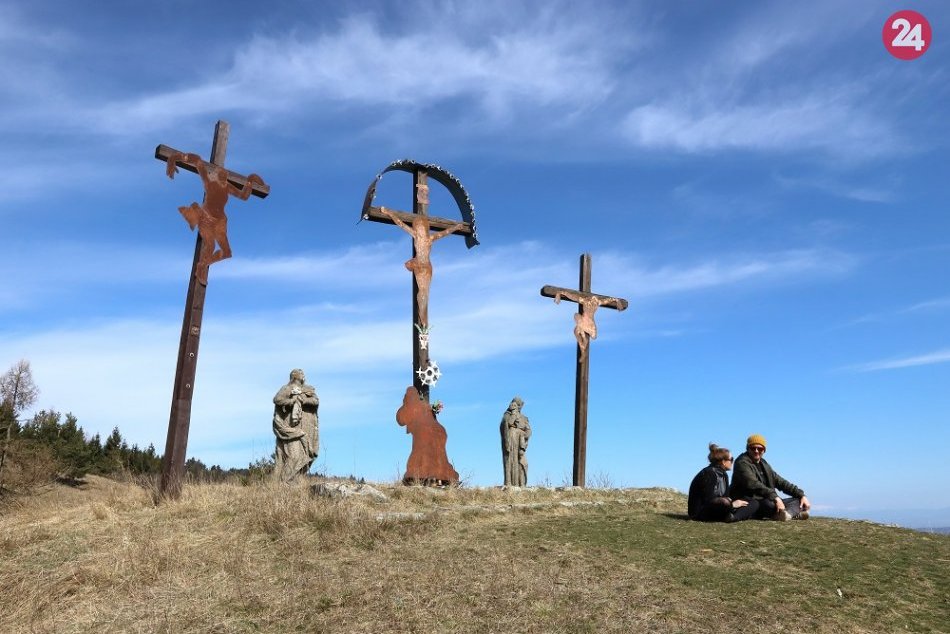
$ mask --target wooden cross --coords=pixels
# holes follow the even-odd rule
[[[209,201],[206,182],[206,195],[202,206],[183,207],[179,209],[192,227],[199,226],[192,269],[186,298],[165,452],[163,456],[160,495],[173,499],[179,498],[183,479],[197,360],[206,290],[208,266],[207,255],[215,240],[220,243],[223,251],[227,243],[226,237],[221,241],[220,224],[213,228],[220,232],[210,237],[196,218],[187,215],[192,209],[203,210]],[[253,175],[246,177],[223,168],[229,133],[229,123],[219,120],[215,127],[210,163],[211,168],[226,172],[227,186],[226,191],[245,199],[252,194],[264,199],[269,193],[269,187]],[[171,163],[168,167],[169,176],[173,175],[173,167],[177,166],[201,175],[204,181],[208,166],[188,155],[163,145],[156,147],[155,158]],[[202,243],[209,238],[213,241],[210,245]],[[228,247],[224,257],[231,255]],[[227,232],[225,220],[222,231]],[[238,191],[247,195],[234,193]]]
[[[428,331],[428,295],[432,274],[430,251],[433,242],[449,235],[460,235],[465,237],[469,248],[478,244],[474,219],[474,209],[468,196],[458,179],[436,165],[417,163],[408,159],[393,163],[380,173],[368,189],[361,214],[362,219],[399,226],[413,235],[412,258],[406,262],[406,268],[413,272],[412,297],[413,385],[424,400],[429,401],[429,385],[423,383],[420,373],[429,366]],[[411,172],[413,176],[413,207],[411,213],[372,205],[378,183],[383,174],[393,170]],[[464,217],[462,222],[429,216],[428,178],[430,174],[451,192]],[[431,229],[439,233],[432,234]]]
[[[584,487],[586,482],[586,448],[589,374],[589,341],[596,338],[596,325],[594,321],[594,314],[599,306],[603,306],[621,311],[628,307],[628,302],[624,299],[591,293],[591,254],[583,254],[580,259],[579,291],[551,286],[544,286],[541,290],[541,296],[553,298],[559,303],[562,297],[578,303],[578,311],[575,315],[575,327],[574,332],[577,339],[577,367],[575,387],[575,414],[574,437],[573,486]]]

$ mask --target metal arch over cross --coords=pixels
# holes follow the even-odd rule
[[[600,306],[622,311],[629,307],[626,299],[591,293],[591,257],[588,252],[580,257],[579,288],[575,290],[552,286],[544,286],[540,291],[542,296],[555,299],[556,304],[565,298],[578,304],[578,312],[574,315],[575,323],[574,333],[577,340],[577,367],[575,387],[575,415],[574,438],[573,486],[584,487],[586,482],[586,450],[589,374],[589,345],[591,340],[596,338],[597,332],[594,314]]]
[[[432,243],[449,235],[460,235],[465,237],[468,249],[478,245],[473,205],[461,182],[449,172],[436,165],[419,163],[409,159],[391,162],[368,187],[361,214],[361,220],[367,220],[399,226],[413,237],[412,258],[405,263],[407,269],[413,273],[412,294],[413,318],[412,338],[413,344],[413,384],[423,399],[429,401],[429,386],[422,381],[421,373],[429,366],[428,333],[428,297],[432,274],[430,255]],[[384,174],[391,171],[403,171],[413,174],[413,212],[400,211],[373,205],[378,184]],[[462,222],[428,215],[429,200],[428,180],[430,176],[449,191],[461,211]]]
[[[202,161],[197,155],[184,153],[164,145],[158,145],[154,158],[168,162],[166,173],[172,178],[177,167],[199,174],[205,186],[205,196],[201,205],[178,208],[192,229],[198,227],[194,257],[186,299],[165,451],[163,457],[160,493],[163,497],[174,499],[180,496],[183,477],[204,305],[210,264],[230,256],[224,207],[230,195],[246,200],[252,195],[263,198],[269,194],[269,188],[256,174],[246,177],[225,169],[224,164],[229,134],[229,123],[219,120],[215,127],[210,162]],[[216,242],[222,248],[218,251],[213,250]]]

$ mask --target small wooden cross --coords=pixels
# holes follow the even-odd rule
[[[561,298],[565,298],[578,304],[578,311],[575,315],[575,336],[577,340],[577,367],[575,387],[575,415],[574,438],[573,486],[584,487],[586,482],[586,448],[589,375],[589,341],[596,338],[596,325],[594,321],[594,314],[599,306],[603,306],[621,311],[628,307],[628,302],[624,299],[591,293],[591,254],[583,254],[580,258],[579,290],[575,290],[545,285],[541,290],[541,296],[553,298],[559,303]]]
[[[209,201],[206,181],[206,197],[201,206],[184,207],[179,209],[192,227],[199,226],[184,313],[165,451],[163,456],[160,495],[174,500],[179,497],[183,478],[199,344],[207,283],[208,264],[223,258],[212,254],[214,242],[221,244],[223,257],[231,256],[226,237],[226,223],[212,222],[211,234],[203,230],[200,223],[208,221],[197,216],[189,217],[188,213],[201,214]],[[264,199],[269,193],[269,187],[253,175],[246,177],[223,168],[229,133],[229,123],[218,120],[215,129],[211,153],[210,169],[226,173],[227,184],[223,190],[246,200],[251,194]],[[173,175],[173,167],[178,166],[192,172],[201,174],[204,181],[210,168],[198,159],[160,144],[155,150],[155,158],[168,162],[175,161],[166,168],[169,175]],[[222,216],[224,201],[219,200]],[[207,236],[211,244],[203,244]]]
[[[380,173],[368,189],[361,214],[362,219],[399,226],[413,236],[412,258],[406,262],[406,266],[413,274],[412,289],[413,325],[412,330],[413,352],[413,385],[425,401],[429,401],[429,385],[423,383],[420,373],[429,366],[428,332],[428,296],[432,273],[430,254],[432,243],[449,235],[460,235],[466,237],[466,244],[470,248],[478,244],[474,216],[474,209],[460,181],[448,172],[436,165],[422,164],[409,160],[401,160],[393,163]],[[413,208],[411,213],[373,205],[377,186],[383,174],[394,170],[405,171],[413,174]],[[430,176],[449,190],[461,210],[463,218],[461,222],[428,215],[429,198],[428,180]]]

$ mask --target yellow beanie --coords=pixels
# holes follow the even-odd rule
[[[767,444],[764,436],[760,434],[751,434],[748,438],[746,443],[747,447],[753,445],[760,445],[766,448]]]

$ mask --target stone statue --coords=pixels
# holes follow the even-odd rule
[[[503,416],[500,426],[501,442],[504,472],[504,485],[522,487],[527,486],[527,469],[526,450],[531,431],[528,419],[521,411],[523,400],[516,396],[511,402]]]
[[[273,400],[275,404],[273,423],[273,428],[276,438],[276,458],[274,476],[277,481],[286,483],[294,481],[298,475],[306,474],[318,453],[319,444],[317,411],[319,403],[314,387],[305,383],[306,377],[302,369],[293,369],[290,374],[290,381],[278,391]]]
[[[419,394],[415,387],[411,386],[406,389],[402,406],[397,410],[396,419],[398,424],[406,427],[406,433],[412,435],[412,447],[403,480],[405,484],[448,485],[459,483],[459,475],[448,459],[446,451],[447,433],[444,427],[436,420],[432,407]]]

